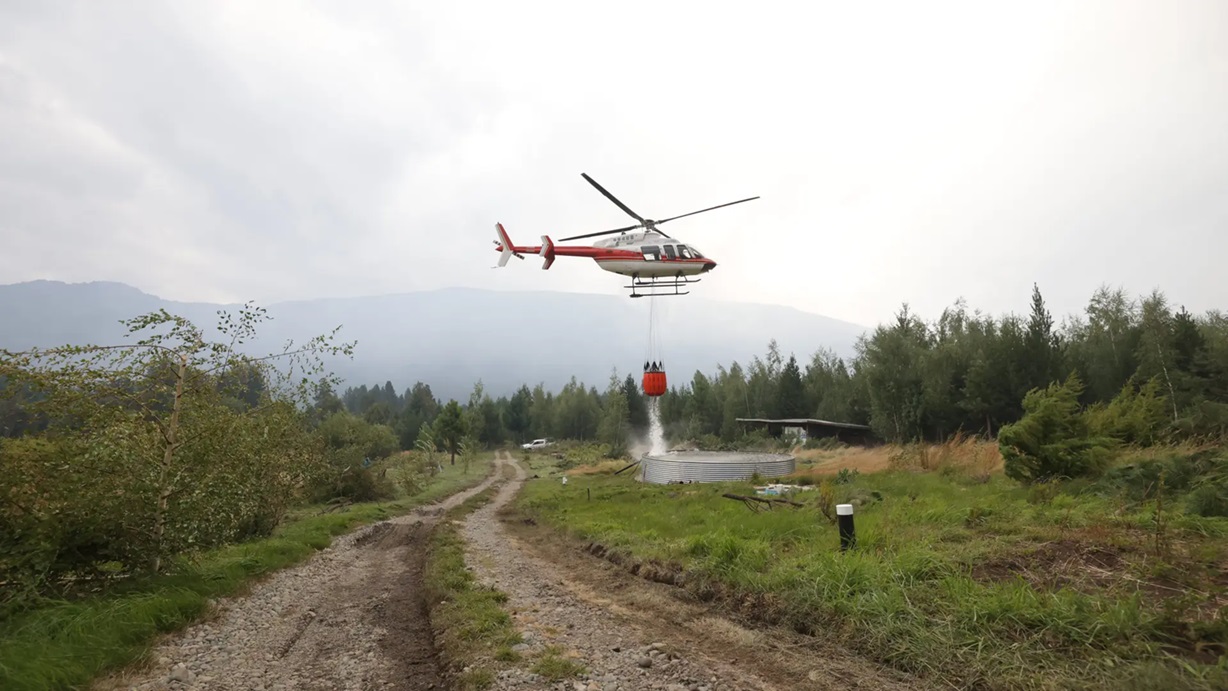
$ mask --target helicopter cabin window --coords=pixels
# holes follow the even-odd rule
[[[700,252],[694,248],[688,246],[689,250],[695,259],[700,259],[704,258]]]
[[[655,261],[659,259],[659,247],[655,246],[642,246],[642,253],[645,260],[650,261]]]
[[[662,247],[667,260],[672,260],[676,259],[675,250],[674,245],[663,245]]]
[[[686,259],[691,259],[693,255],[688,247],[684,245],[678,245],[678,253],[681,258]]]

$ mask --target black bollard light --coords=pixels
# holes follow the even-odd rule
[[[841,551],[847,550],[855,546],[856,540],[854,525],[853,508],[853,504],[841,504],[836,506],[836,509]]]

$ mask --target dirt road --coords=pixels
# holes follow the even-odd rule
[[[220,601],[214,618],[167,639],[153,653],[154,663],[150,668],[101,680],[95,689],[204,689],[256,691],[292,690],[443,689],[421,588],[421,575],[429,526],[445,511],[484,490],[501,477],[501,466],[480,485],[407,515],[381,522],[335,539],[332,545],[301,565],[275,573],[245,597]]]
[[[542,528],[517,530],[521,540],[496,518],[500,508],[511,500],[526,476],[518,464],[516,480],[502,487],[495,501],[470,515],[462,531],[470,546],[468,561],[481,579],[508,594],[507,608],[527,642],[522,651],[529,658],[551,646],[587,669],[579,684],[573,679],[565,686],[549,684],[526,668],[503,672],[496,689],[524,689],[649,690],[764,691],[778,689],[907,689],[919,686],[837,648],[787,631],[766,632],[748,629],[707,607],[678,599],[676,588],[639,579]]]

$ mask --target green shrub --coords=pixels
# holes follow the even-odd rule
[[[1121,498],[1131,502],[1143,502],[1154,498],[1162,475],[1165,494],[1172,496],[1198,491],[1202,502],[1211,502],[1206,505],[1212,508],[1216,493],[1223,484],[1228,460],[1221,450],[1206,450],[1193,453],[1166,450],[1151,457],[1145,457],[1106,471],[1093,485],[1092,490],[1101,496]],[[1216,515],[1204,513],[1200,515]]]
[[[347,412],[338,412],[323,421],[318,430],[327,448],[327,470],[318,476],[312,488],[311,499],[321,502],[341,498],[357,501],[372,501],[391,498],[396,494],[395,483],[387,477],[386,467],[377,468],[378,463],[398,450],[399,441],[394,431],[386,425],[372,424]]]
[[[1159,394],[1159,379],[1154,377],[1136,390],[1133,380],[1126,383],[1118,394],[1107,404],[1097,404],[1089,408],[1086,413],[1089,430],[1093,436],[1113,438],[1122,443],[1143,446],[1150,446],[1164,441],[1170,428],[1170,405],[1167,397]]]
[[[855,481],[860,474],[860,471],[856,469],[842,468],[838,472],[834,480],[835,484],[849,484]]]
[[[90,429],[0,440],[0,526],[0,579],[18,585],[0,590],[0,605],[40,592],[61,596],[70,580],[142,570],[154,554],[170,555],[270,534],[283,517],[299,486],[319,466],[319,452],[291,409],[275,406],[243,416],[223,406],[201,403],[180,421],[194,442],[178,448],[171,492],[167,495],[162,536],[154,534],[159,500],[159,464],[162,457],[155,434],[136,419],[115,418]]]
[[[1228,482],[1221,481],[1202,484],[1192,491],[1187,498],[1186,504],[1188,512],[1205,517],[1228,517]]]
[[[1174,427],[1178,434],[1188,438],[1228,439],[1228,403],[1224,403],[1212,401],[1201,401],[1186,410],[1183,417],[1175,423]]]
[[[1073,478],[1097,473],[1108,460],[1113,443],[1111,439],[1093,435],[1077,402],[1084,386],[1074,372],[1065,382],[1052,384],[1044,389],[1034,389],[1025,396],[1023,403],[1025,414],[1018,422],[1003,426],[998,436],[1000,450],[1003,457],[1005,475],[1024,484],[1056,478]]]

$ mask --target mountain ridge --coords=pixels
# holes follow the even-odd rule
[[[289,337],[298,343],[341,326],[338,337],[343,342],[357,341],[354,359],[330,359],[325,362],[349,386],[390,382],[401,391],[419,380],[430,384],[437,397],[464,399],[479,379],[492,396],[509,395],[522,384],[542,384],[555,392],[572,378],[603,390],[612,370],[637,375],[648,352],[649,300],[633,301],[623,295],[545,291],[504,291],[465,287],[443,287],[434,289],[376,295],[295,299],[260,305],[272,319],[259,327],[258,349],[276,351]],[[711,375],[718,365],[747,362],[766,353],[769,341],[775,339],[784,358],[793,352],[803,365],[818,348],[827,348],[847,358],[866,327],[781,305],[729,302],[688,295],[660,308],[661,356],[674,383],[689,381],[696,371]],[[243,303],[214,303],[167,300],[120,281],[69,282],[40,280],[0,285],[0,348],[11,350],[85,343],[121,342],[125,329],[118,321],[164,307],[211,331],[218,310],[235,310]]]

